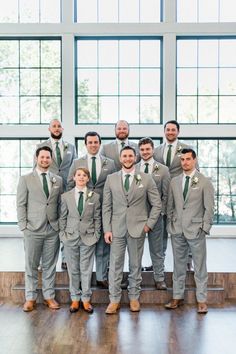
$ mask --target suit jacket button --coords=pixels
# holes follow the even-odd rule
[[[82,221],[82,219],[79,220]]]
[[[184,210],[187,208],[183,207],[183,211]]]
[[[50,203],[45,204],[48,206],[49,204]]]
[[[127,205],[127,208],[129,208],[129,205]]]
[[[59,169],[59,173],[61,170],[62,169]]]

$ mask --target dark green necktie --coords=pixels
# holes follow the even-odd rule
[[[170,167],[171,161],[171,151],[172,145],[168,145],[168,149],[166,161],[166,166],[169,167]]]
[[[149,163],[145,163],[145,166],[144,173],[147,173],[148,175],[149,171]]]
[[[183,195],[184,200],[185,200],[188,192],[189,184],[190,176],[186,176],[185,178],[185,182],[184,186]]]
[[[124,187],[127,193],[129,190],[130,184],[129,180],[130,174],[126,174],[125,177]]]
[[[92,157],[92,169],[91,176],[93,184],[95,185],[97,181],[96,166],[96,157]]]
[[[43,178],[43,189],[47,198],[49,197],[49,192],[47,180],[46,175],[46,173],[43,173],[41,174]]]
[[[81,217],[83,210],[83,192],[82,191],[78,193],[81,195],[79,196],[78,205],[78,210]]]
[[[122,149],[125,145],[125,142],[122,141],[121,144]]]
[[[62,161],[61,154],[59,146],[59,142],[56,142],[56,152],[57,162],[58,166],[60,166]]]

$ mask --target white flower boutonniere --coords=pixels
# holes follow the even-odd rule
[[[108,163],[107,159],[105,159],[102,163],[102,168],[106,166]]]
[[[57,178],[53,177],[51,179],[51,183],[54,184],[55,184],[57,180],[55,179]]]
[[[182,145],[178,146],[177,151],[179,154],[182,150],[182,146],[180,146]]]
[[[87,200],[91,198],[93,196],[94,192],[92,191],[90,191],[87,195]]]
[[[159,171],[160,167],[159,165],[155,165],[153,171],[155,173]]]
[[[68,148],[68,143],[66,141],[64,144],[64,150],[65,152]]]
[[[142,179],[140,174],[134,176],[136,183],[136,184],[140,185]]]
[[[191,187],[195,187],[197,184],[199,180],[197,176],[194,176],[191,180]]]

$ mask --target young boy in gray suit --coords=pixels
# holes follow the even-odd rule
[[[79,302],[81,299],[83,308],[87,313],[93,313],[93,308],[90,302],[91,294],[91,281],[96,244],[100,237],[101,233],[101,213],[99,195],[93,191],[87,188],[87,184],[90,178],[90,173],[88,169],[80,166],[75,172],[73,178],[75,183],[75,187],[62,195],[61,212],[59,222],[60,231],[59,236],[64,245],[66,259],[67,263],[70,282],[70,293],[72,301],[70,308],[71,313],[79,311]],[[80,280],[82,289],[80,290]]]

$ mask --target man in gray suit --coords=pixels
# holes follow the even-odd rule
[[[69,170],[73,161],[77,156],[75,146],[67,142],[63,141],[62,137],[63,135],[63,127],[61,122],[57,118],[50,121],[48,129],[50,133],[50,137],[48,140],[44,141],[37,146],[37,148],[43,146],[49,146],[52,150],[53,153],[52,158],[52,162],[50,166],[49,171],[63,178],[63,191],[66,191],[67,180],[68,176]],[[62,269],[67,269],[67,266],[65,260],[63,249],[63,247],[61,248],[62,254],[62,261],[61,265]]]
[[[168,168],[164,165],[156,162],[153,158],[154,148],[154,144],[151,138],[147,137],[141,139],[138,145],[141,158],[141,162],[136,165],[136,169],[137,173],[142,172],[150,174],[154,180],[158,189],[161,198],[162,204],[162,210],[161,214],[158,219],[156,224],[153,229],[148,233],[148,237],[149,249],[152,262],[152,268],[154,275],[154,279],[157,290],[166,290],[167,288],[165,281],[164,274],[164,265],[163,242],[163,227],[162,223],[163,219],[163,215],[166,215],[167,200],[168,196],[168,191],[170,180],[170,176]]]
[[[115,164],[116,170],[119,171],[122,167],[121,163],[120,162],[120,152],[123,147],[127,145],[131,146],[135,149],[136,153],[136,161],[140,161],[139,151],[138,146],[136,143],[132,142],[128,139],[130,131],[128,122],[124,120],[120,120],[116,123],[115,128],[115,130],[116,140],[110,143],[103,145],[101,150],[101,154],[113,160]]]
[[[179,133],[180,131],[180,127],[179,123],[175,120],[170,120],[165,123],[164,127],[164,131],[165,139],[164,143],[155,148],[153,157],[156,161],[161,163],[165,165],[169,168],[169,172],[171,177],[172,178],[181,174],[182,172],[181,159],[180,161],[181,151],[184,148],[188,148],[191,147],[178,140]],[[166,251],[167,247],[168,235],[166,228],[166,215],[163,218],[163,246],[164,258]],[[187,269],[193,271],[191,253],[187,262]]]
[[[149,232],[153,229],[161,212],[162,207],[160,197],[156,186],[151,176],[142,172],[136,175],[135,170],[136,153],[134,147],[126,146],[120,151],[120,161],[122,165],[122,170],[113,174],[108,176],[104,187],[103,212],[103,223],[105,235],[105,241],[111,245],[109,275],[109,285],[110,303],[106,310],[106,314],[115,314],[119,308],[122,290],[121,285],[126,247],[128,248],[129,260],[129,279],[128,294],[130,301],[130,310],[135,312],[140,310],[139,298],[141,289],[141,265],[145,236]]]
[[[90,172],[90,178],[88,184],[88,188],[94,191],[100,195],[100,201],[102,204],[103,190],[104,186],[107,176],[115,171],[114,161],[100,154],[99,151],[101,144],[101,140],[100,135],[96,132],[90,132],[86,133],[86,134],[84,139],[87,151],[87,154],[81,158],[75,159],[72,164],[69,172],[68,179],[68,190],[71,190],[75,184],[73,176],[78,167],[86,167]],[[108,268],[110,248],[108,244],[106,244],[102,236],[96,245],[96,271],[97,285],[102,288],[108,288],[107,274]]]
[[[38,277],[38,268],[41,256],[42,258],[42,289],[44,298],[44,302],[50,309],[60,309],[59,304],[54,300],[55,295],[54,284],[56,272],[56,265],[58,257],[59,245],[59,227],[58,223],[60,203],[60,197],[63,190],[63,183],[60,177],[49,172],[49,168],[52,161],[52,150],[47,146],[36,149],[36,157],[37,165],[33,172],[20,177],[17,192],[17,210],[18,224],[20,229],[24,234],[25,260],[25,292],[26,300],[23,309],[26,312],[32,311],[36,305]]]
[[[207,313],[207,283],[208,277],[206,265],[206,234],[209,234],[213,222],[214,210],[214,190],[211,180],[196,170],[196,154],[194,150],[185,148],[181,154],[181,165],[183,170],[182,174],[172,179],[170,185],[167,208],[167,229],[171,236],[174,259],[173,286],[173,298],[169,303],[164,306],[168,309],[174,309],[183,304],[185,287],[186,269],[186,264],[189,247],[192,253],[195,271],[194,276],[196,284],[196,296],[198,304],[198,313]]]

